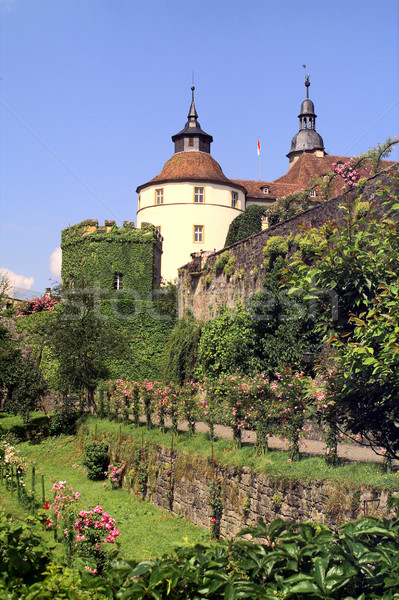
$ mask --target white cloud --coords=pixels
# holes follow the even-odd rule
[[[62,252],[60,247],[57,247],[52,253],[50,257],[50,267],[51,275],[55,277],[60,277],[61,275]]]
[[[15,273],[9,269],[0,267],[0,274],[5,276],[9,279],[10,285],[14,288],[21,288],[25,290],[29,290],[32,288],[34,281],[34,277],[28,277],[21,275]]]

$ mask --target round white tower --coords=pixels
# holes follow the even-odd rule
[[[190,253],[218,249],[223,247],[230,222],[245,209],[245,188],[225,177],[220,166],[210,155],[210,145],[214,138],[202,130],[199,123],[194,101],[194,85],[192,91],[192,100],[187,122],[183,130],[172,137],[175,147],[175,154],[167,161],[159,175],[136,189],[139,195],[137,222],[138,227],[145,222],[153,224],[164,238],[161,271],[163,278],[167,280],[175,280],[178,269],[190,260]]]

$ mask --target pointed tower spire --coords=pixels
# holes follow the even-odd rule
[[[193,122],[197,123],[198,116],[195,105],[194,96],[195,87],[193,84],[191,88],[192,92],[192,99],[189,112],[188,117],[187,117],[190,123]]]
[[[192,94],[192,98],[186,124],[183,130],[171,137],[175,145],[175,153],[189,151],[202,151],[210,154],[210,145],[213,140],[212,136],[203,131],[198,121],[198,115],[196,110],[194,96],[195,86],[192,85],[191,90]]]

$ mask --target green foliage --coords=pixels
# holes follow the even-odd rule
[[[41,372],[34,361],[28,356],[25,357],[21,354],[17,354],[13,369],[14,380],[8,388],[8,392],[4,407],[8,411],[14,414],[19,414],[23,417],[24,421],[28,421],[30,417],[30,413],[38,408],[47,388]]]
[[[242,213],[235,218],[230,224],[226,239],[225,246],[229,246],[256,233],[262,231],[262,219],[267,213],[267,208],[256,205],[251,205]]]
[[[64,300],[57,308],[55,312],[55,317],[50,324],[48,332],[48,345],[52,357],[56,359],[56,379],[57,389],[65,395],[70,393],[85,394],[88,407],[92,408],[94,404],[94,392],[100,380],[106,378],[109,374],[109,362],[112,357],[124,354],[125,350],[121,336],[117,333],[108,320],[103,320],[98,313],[98,306],[91,290],[83,287],[81,289],[69,290]]]
[[[260,365],[257,353],[256,343],[252,321],[242,307],[238,306],[235,313],[224,310],[214,319],[207,322],[203,327],[198,349],[197,372],[200,379],[207,377],[216,378],[235,372],[239,370],[243,373],[251,373],[256,372]]]
[[[108,457],[109,448],[106,442],[94,441],[87,444],[84,448],[83,464],[88,468],[88,478],[92,480],[99,480],[104,479],[106,470],[107,472],[109,461],[109,455]]]
[[[76,399],[67,396],[63,398],[61,402],[56,407],[51,416],[49,430],[50,435],[70,435],[75,434],[77,422],[82,413],[79,409],[76,408]]]
[[[41,538],[34,530],[35,519],[29,516],[25,522],[16,521],[10,516],[0,511],[0,589],[11,591],[22,587],[31,585],[42,578],[41,574],[48,564],[50,560],[49,553],[49,548],[46,547]]]
[[[268,268],[272,267],[276,259],[279,257],[285,258],[288,252],[288,246],[287,242],[284,237],[280,236],[271,236],[268,240],[263,250],[263,254],[265,258],[265,267]]]
[[[266,273],[262,289],[246,302],[246,309],[253,323],[254,335],[262,362],[262,370],[270,377],[274,377],[275,373],[285,368],[290,367],[301,370],[303,362],[303,352],[311,350],[315,351],[319,347],[322,337],[317,330],[317,321],[312,311],[312,307],[305,299],[305,293],[300,290],[294,293],[289,294],[289,287],[284,280],[287,263],[279,256]]]
[[[353,335],[348,342],[343,338],[335,338],[334,343],[340,352],[341,363],[334,374],[336,378],[335,388],[341,407],[341,419],[350,432],[362,435],[372,446],[392,459],[399,457],[399,379],[398,375],[399,355],[399,289],[396,283],[380,287],[369,310],[358,317],[352,316],[350,321],[354,328]]]
[[[178,321],[172,330],[165,346],[163,357],[163,375],[164,379],[181,384],[186,380],[192,379],[195,369],[198,351],[198,346],[201,334],[201,324],[196,320],[191,312],[187,311],[185,315]]]
[[[219,273],[227,265],[230,256],[228,251],[224,251],[220,256],[215,263],[214,268],[216,273]]]
[[[151,597],[160,600],[169,596],[175,600],[185,600],[189,598],[216,600],[243,598],[254,600],[270,600],[277,598],[304,600],[308,598],[323,600],[366,600],[395,600],[399,583],[397,560],[399,549],[399,527],[397,518],[390,520],[371,518],[364,518],[356,522],[351,522],[333,532],[323,524],[312,522],[288,523],[279,518],[267,526],[262,519],[257,526],[244,528],[238,535],[250,535],[259,541],[245,540],[237,536],[234,540],[221,541],[216,544],[198,544],[193,547],[180,547],[170,554],[157,559],[140,562],[121,561],[111,565],[113,586],[120,590],[120,597],[141,600]]]
[[[227,276],[231,276],[234,272],[235,271],[236,259],[237,261],[236,256],[231,256],[228,261],[225,265],[223,270],[225,275]]]
[[[86,281],[88,285],[101,290],[101,294],[113,291],[113,277],[115,272],[123,275],[123,289],[133,291],[135,297],[146,300],[151,299],[152,291],[153,257],[154,234],[153,227],[138,229],[127,226],[122,228],[112,227],[107,232],[93,225],[94,231],[90,231],[90,226],[83,222],[63,230],[61,246],[63,251],[62,270],[62,278],[65,286],[69,286],[73,282]]]

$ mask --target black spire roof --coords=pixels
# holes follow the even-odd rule
[[[188,115],[188,120],[183,130],[171,137],[175,145],[175,153],[186,151],[200,151],[210,153],[210,145],[213,140],[212,136],[203,131],[198,121],[198,116],[195,105],[194,98],[194,92],[195,89],[194,84],[191,88],[192,92],[192,99]]]
[[[305,81],[306,91],[306,99],[302,102],[300,114],[298,115],[299,121],[299,131],[292,139],[290,151],[286,156],[291,160],[299,153],[320,150],[324,151],[324,143],[322,138],[316,131],[315,122],[316,124],[316,116],[313,103],[309,98],[309,85],[310,87],[309,75],[306,75]]]

